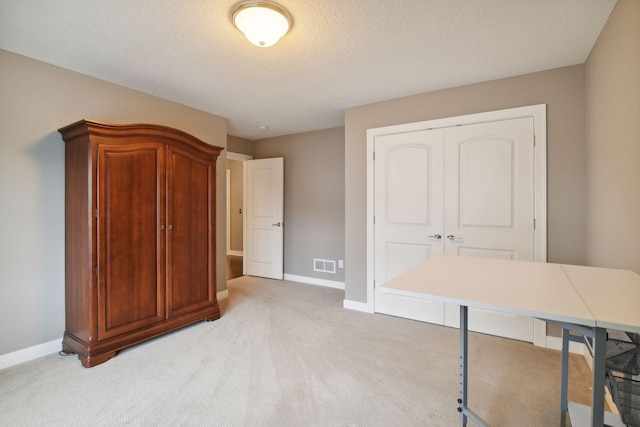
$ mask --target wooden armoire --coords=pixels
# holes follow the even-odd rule
[[[84,367],[92,367],[114,356],[118,350],[198,321],[219,319],[220,312],[216,296],[216,161],[222,148],[209,145],[186,133],[164,126],[143,124],[115,125],[83,120],[59,129],[65,142],[65,189],[66,207],[65,280],[66,326],[62,346],[65,353],[77,353]]]

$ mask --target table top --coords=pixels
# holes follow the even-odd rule
[[[431,258],[388,282],[378,290],[384,292],[412,297],[447,302],[472,307],[499,311],[588,326],[599,326],[633,332],[640,331],[640,276],[631,271],[535,262],[439,255]]]
[[[640,275],[630,270],[625,270],[569,265],[560,265],[595,318],[598,326],[630,332],[640,333]]]

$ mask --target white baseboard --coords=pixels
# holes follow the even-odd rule
[[[243,256],[243,251],[231,250],[230,250],[227,255],[238,256]]]
[[[343,308],[358,311],[369,313],[374,313],[373,307],[369,305],[369,304],[365,302],[361,302],[350,300],[344,299],[343,302]]]
[[[61,339],[57,339],[52,341],[37,345],[10,353],[2,355],[0,355],[0,369],[2,369],[36,359],[50,354],[59,352],[62,348]]]
[[[62,347],[62,342],[60,338],[52,341],[2,355],[0,355],[0,370],[6,368],[26,362],[44,356],[61,351]],[[228,290],[224,290],[217,293],[217,299],[220,300],[228,298]]]
[[[345,283],[341,282],[328,280],[295,275],[289,274],[284,274],[284,280],[286,280],[308,284],[323,286],[333,288],[344,290],[345,288]]]

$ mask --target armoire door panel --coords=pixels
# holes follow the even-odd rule
[[[99,278],[99,315],[100,319],[99,338],[106,338],[164,320],[164,287],[163,272],[159,261],[161,244],[158,224],[162,216],[161,199],[163,176],[162,172],[164,147],[160,145],[147,144],[143,146],[118,146],[100,145],[98,151],[98,178],[101,183],[98,199],[98,222],[99,226],[98,249],[100,254],[98,266]]]
[[[215,262],[213,252],[214,246],[212,224],[215,189],[213,188],[215,171],[213,158],[203,158],[186,151],[169,147],[167,173],[168,198],[171,202],[167,205],[167,252],[168,316],[172,317],[210,305],[215,298],[213,279],[215,275]]]

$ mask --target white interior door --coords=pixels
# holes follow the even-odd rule
[[[534,261],[534,156],[533,117],[526,117],[511,120],[459,126],[445,129],[445,250],[445,254]],[[532,317],[472,309],[469,316],[469,329],[520,340],[532,342],[534,330]],[[459,306],[450,304],[445,304],[445,325],[459,327]],[[519,285],[514,283],[514,293]]]
[[[269,159],[249,160],[244,162],[244,171],[245,191],[244,198],[245,213],[243,217],[245,222],[244,245],[244,256],[243,260],[244,274],[283,280],[283,231],[284,227],[283,204],[284,187],[283,158],[271,158]]]
[[[520,118],[431,129],[402,130],[402,126],[395,127],[393,132],[376,134],[373,138],[375,156],[373,161],[374,177],[374,311],[408,318],[457,327],[459,322],[459,306],[385,294],[375,288],[436,253],[523,260],[534,260],[534,156],[533,117]],[[473,330],[530,342],[534,342],[534,320],[530,317],[508,315],[475,309],[469,316],[469,327]]]
[[[444,253],[444,212],[442,208],[444,201],[443,129],[382,135],[375,138],[375,158],[374,162],[375,176],[375,285],[380,286],[433,255]],[[375,311],[382,313],[442,324],[444,320],[444,303],[392,295],[375,291]]]

